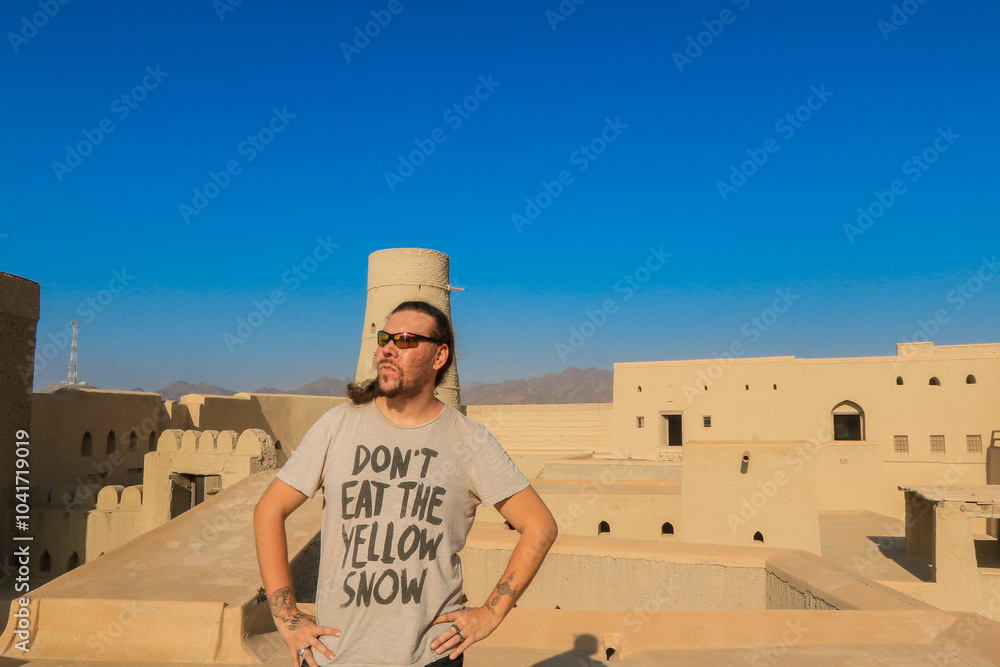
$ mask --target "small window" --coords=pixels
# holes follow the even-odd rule
[[[674,528],[671,522],[665,522],[661,528],[661,536],[672,535],[674,534]]]
[[[644,424],[644,417],[642,416],[637,416],[636,419],[636,424],[637,428],[643,428]]]
[[[905,454],[909,453],[908,436],[906,435],[893,435],[894,445],[894,451],[898,454]]]
[[[81,456],[92,456],[92,449],[93,445],[92,441],[92,437],[89,431],[88,431],[83,434],[81,449]]]
[[[897,376],[896,381],[896,385],[901,386],[904,384],[903,378],[901,376]]]
[[[73,570],[80,565],[80,558],[77,552],[72,552],[67,561],[67,571]]]
[[[707,392],[709,388],[708,387],[707,385],[704,385],[704,391],[706,391]]]
[[[48,551],[49,550],[44,550],[41,557],[40,562],[39,568],[41,572],[51,572],[51,556]]]
[[[934,386],[941,386],[941,384],[940,380],[936,377],[932,377],[929,381],[929,385]]]
[[[637,392],[640,393],[642,392],[642,388],[641,386],[637,386]]]
[[[129,452],[138,452],[138,438],[136,433],[133,429],[130,434],[129,441]]]
[[[973,454],[983,454],[982,443],[982,436],[978,434],[967,435],[967,452]]]
[[[976,384],[976,379],[974,375],[971,374],[967,376],[966,380],[966,384]]]
[[[601,521],[598,528],[598,535],[606,534],[610,534],[610,527],[609,523],[605,521]]]
[[[114,431],[109,431],[107,438],[106,445],[106,453],[110,455],[114,453],[116,449],[116,440],[115,436]]]
[[[945,441],[945,435],[930,435],[930,442],[931,452],[943,454],[946,452]]]
[[[757,531],[753,536],[753,540],[756,542],[764,543],[764,538],[761,532]]]
[[[150,433],[149,440],[149,451],[156,451],[157,447],[157,434],[155,430]]]
[[[748,390],[749,390],[749,385],[747,385],[749,384],[745,385],[745,389]]]
[[[709,415],[704,415],[703,418],[703,427],[708,428],[712,427],[712,417]]]
[[[777,390],[777,385],[775,384],[773,384],[773,390]]]

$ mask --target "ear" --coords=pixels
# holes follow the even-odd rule
[[[440,344],[435,355],[432,366],[436,371],[443,367],[449,358],[450,353],[450,349],[447,344]]]

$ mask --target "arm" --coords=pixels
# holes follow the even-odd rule
[[[499,582],[482,607],[465,609],[441,615],[433,620],[431,624],[451,622],[460,627],[461,637],[451,627],[432,642],[431,647],[439,655],[448,648],[452,649],[450,659],[455,659],[474,643],[487,637],[498,627],[535,576],[558,533],[558,528],[550,512],[533,488],[528,487],[494,506],[521,535]]]
[[[317,626],[313,616],[303,613],[297,608],[288,559],[285,521],[290,514],[305,502],[306,496],[276,477],[267,489],[254,509],[253,522],[258,560],[264,587],[276,627],[290,651],[294,667],[300,667],[301,661],[305,661],[312,667],[317,667],[311,651],[306,651],[300,659],[297,650],[312,646],[329,658],[334,658],[333,653],[317,639],[323,635],[339,636],[340,632],[336,629]]]

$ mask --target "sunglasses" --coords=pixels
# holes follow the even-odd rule
[[[426,341],[438,344],[443,342],[430,337],[417,334],[409,333],[398,333],[392,334],[381,330],[377,334],[377,343],[379,347],[384,347],[391,340],[398,349],[406,349],[418,347],[419,341]]]

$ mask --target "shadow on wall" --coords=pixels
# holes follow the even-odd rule
[[[568,651],[536,663],[531,667],[601,667],[607,663],[596,660],[591,658],[599,649],[598,639],[589,633],[575,637],[574,648]],[[608,647],[606,659],[610,660],[615,654],[615,649]]]

